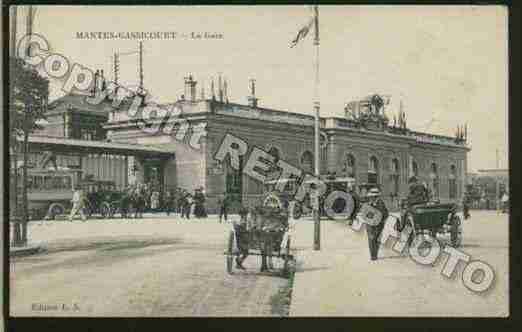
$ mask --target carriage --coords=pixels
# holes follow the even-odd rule
[[[272,258],[280,258],[283,262],[283,274],[287,274],[290,268],[294,263],[294,258],[291,252],[291,236],[289,233],[290,229],[288,221],[288,211],[279,207],[267,206],[259,206],[250,210],[248,214],[243,216],[241,221],[233,223],[233,228],[228,235],[225,254],[226,256],[226,268],[228,273],[232,274],[234,257],[238,257],[243,254],[243,259],[249,256],[261,256],[262,260],[261,272],[273,268]]]
[[[438,202],[429,202],[407,206],[405,199],[401,203],[401,217],[395,225],[397,231],[402,231],[407,225],[413,230],[412,234],[409,238],[409,244],[411,244],[414,238],[419,234],[428,234],[435,238],[439,234],[443,235],[450,234],[450,245],[456,248],[460,246],[462,242],[462,224],[461,219],[458,215],[458,205],[454,203],[450,203],[442,204]]]
[[[270,180],[265,182],[265,194],[262,200],[263,206],[271,206],[289,210],[294,219],[298,219],[302,216],[311,213],[313,209],[309,193],[301,203],[293,199],[296,192],[298,183],[296,179],[292,178],[289,179],[284,179]],[[319,199],[319,210],[321,217],[327,217],[331,219],[324,207],[324,202],[331,193],[335,191],[339,191],[347,193],[349,190],[349,186],[355,184],[355,179],[350,177],[339,177],[329,175],[320,177],[326,188],[325,192]],[[344,199],[338,198],[333,201],[332,208],[335,213],[341,213],[345,212],[346,215],[352,215],[351,211],[360,204],[354,201],[348,202]],[[283,191],[276,191],[276,185],[280,182],[285,184]],[[308,184],[315,184],[316,180],[309,180]]]
[[[111,217],[114,215],[113,208],[111,205],[111,198],[114,192],[116,192],[116,187],[114,182],[110,181],[86,180],[82,182],[82,186],[86,191],[86,201],[85,210],[86,214],[89,218],[96,214],[100,215],[102,218]]]

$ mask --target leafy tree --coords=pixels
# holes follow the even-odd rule
[[[27,64],[21,59],[11,56],[9,66],[9,132],[10,146],[13,151],[13,157],[21,152],[23,157],[22,174],[22,213],[21,225],[17,221],[15,225],[13,243],[14,246],[22,246],[27,244],[28,201],[27,196],[27,173],[28,151],[28,139],[30,134],[36,130],[42,129],[38,122],[45,118],[49,94],[49,81],[38,73],[34,68]],[[15,158],[15,169],[17,175],[18,173],[18,166]],[[17,142],[22,137],[22,143]]]

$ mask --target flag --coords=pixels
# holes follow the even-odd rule
[[[305,38],[313,24],[314,24],[314,18],[311,18],[304,27],[301,28],[297,34],[297,35],[294,40],[291,41],[290,49],[296,46],[299,41]]]

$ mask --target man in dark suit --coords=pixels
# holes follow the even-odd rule
[[[220,224],[222,221],[222,217],[224,217],[225,222],[227,222],[227,216],[229,201],[230,200],[227,194],[227,192],[223,192],[223,193],[218,199],[218,205],[220,210],[219,215],[219,220]]]
[[[419,183],[416,177],[412,176],[409,180],[409,186],[410,184],[409,193],[407,200],[409,206],[416,204],[421,204],[425,203],[429,201],[429,193],[427,189],[423,184]]]
[[[386,219],[388,218],[389,212],[380,196],[380,191],[376,188],[372,188],[367,195],[369,199],[368,204],[379,211],[381,212],[381,217],[377,224],[373,225],[367,223],[366,227],[368,238],[370,255],[372,261],[376,260],[378,256],[379,244],[379,237],[384,227]]]

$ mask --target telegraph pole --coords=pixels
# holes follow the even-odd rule
[[[314,123],[314,154],[315,168],[314,166],[316,181],[319,179],[320,171],[319,157],[320,153],[320,146],[319,142],[320,130],[320,112],[319,89],[319,37],[318,14],[318,7],[317,4],[314,8],[314,37],[315,59],[315,65],[314,63],[315,70],[314,93],[314,104],[313,102],[315,116]],[[314,250],[320,250],[320,217],[319,202],[318,187],[316,183],[314,197],[315,201],[314,208]]]

